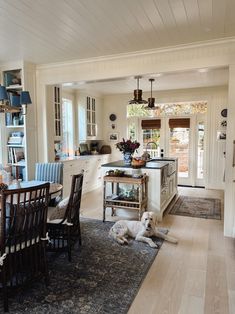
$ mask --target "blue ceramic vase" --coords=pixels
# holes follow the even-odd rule
[[[127,152],[123,154],[124,158],[124,164],[127,165],[131,165],[132,157],[132,153],[128,152]]]

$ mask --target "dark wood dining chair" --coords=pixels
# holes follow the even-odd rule
[[[58,212],[58,209],[54,207],[50,208],[48,212],[50,213],[48,216],[47,227],[49,238],[50,239],[47,248],[48,251],[56,252],[63,251],[68,251],[68,260],[71,261],[71,251],[74,244],[78,241],[81,246],[80,214],[80,206],[82,193],[83,177],[83,173],[72,176],[72,180],[70,196],[68,197],[67,202],[64,199],[64,207],[57,207],[63,212]],[[52,213],[54,211],[58,213],[58,217]]]
[[[3,296],[4,311],[8,312],[8,293],[14,288],[22,288],[24,284],[29,283],[30,280],[38,280],[39,275],[43,276],[48,284],[48,273],[45,250],[46,244],[46,225],[49,194],[49,183],[45,183],[37,186],[26,188],[4,190],[0,192],[1,207],[0,230],[0,280]]]

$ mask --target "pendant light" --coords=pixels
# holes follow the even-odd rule
[[[137,76],[135,77],[137,80],[137,89],[134,90],[134,99],[129,101],[129,104],[145,104],[149,103],[147,101],[142,99],[142,91],[143,90],[139,89],[139,80],[141,77],[142,76]]]
[[[147,110],[158,110],[157,116],[158,115],[160,114],[159,110],[160,110],[159,106],[155,106],[155,98],[153,97],[152,96],[152,85],[155,80],[156,79],[150,78],[149,80],[151,84],[151,95],[150,95],[151,97],[149,98],[148,99],[148,105],[144,108]]]

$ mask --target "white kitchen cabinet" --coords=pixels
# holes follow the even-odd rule
[[[53,137],[54,141],[61,141],[62,137],[62,113],[61,92],[61,88],[60,86],[52,85],[48,85],[46,89],[47,105],[48,112],[52,113],[53,119],[53,128],[52,127],[52,123],[51,123],[50,127],[50,131],[51,133],[53,129]]]
[[[79,142],[83,142],[87,140],[103,140],[102,123],[102,102],[101,98],[95,96],[91,96],[83,94],[79,94],[78,99],[78,134]]]
[[[101,165],[109,161],[109,155],[92,155],[86,156],[77,157],[73,159],[61,161],[64,163],[63,176],[63,196],[65,197],[69,195],[71,186],[72,175],[77,174],[84,171],[83,188],[83,194],[95,189],[102,185]]]

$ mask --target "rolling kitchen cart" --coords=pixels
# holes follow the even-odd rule
[[[129,175],[119,176],[106,175],[103,179],[104,188],[103,195],[103,223],[105,220],[106,208],[109,207],[112,209],[112,216],[117,208],[138,210],[139,214],[139,220],[140,220],[142,212],[147,210],[148,188],[148,176],[144,174],[144,175],[138,178],[135,178]]]

